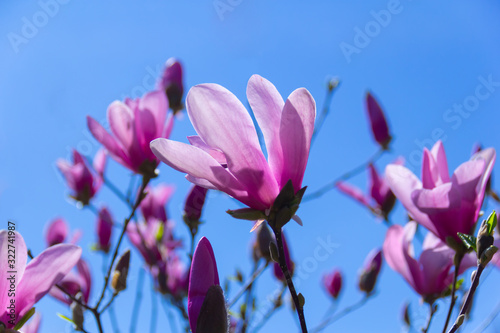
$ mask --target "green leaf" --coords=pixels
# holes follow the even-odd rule
[[[69,322],[74,325],[75,325],[75,324],[72,319],[69,318],[63,315],[64,314],[57,313],[58,316],[64,320]]]
[[[468,249],[472,248],[475,251],[477,251],[476,246],[476,237],[474,236],[461,233],[457,233],[459,237],[467,248]]]
[[[242,208],[244,209],[232,210],[227,210],[226,213],[237,219],[248,220],[254,221],[257,220],[261,220],[266,219],[266,218],[265,214],[261,211],[255,209],[249,208]]]
[[[495,210],[493,210],[491,214],[487,217],[488,231],[489,235],[493,235],[494,230],[497,224],[497,218]]]
[[[20,319],[16,325],[15,324],[14,330],[20,330],[25,323],[33,316],[35,312],[35,308],[33,307]]]

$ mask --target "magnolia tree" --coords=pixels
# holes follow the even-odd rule
[[[420,178],[407,168],[400,157],[379,172],[374,164],[391,146],[391,133],[382,108],[371,93],[366,94],[366,108],[373,136],[380,149],[362,165],[346,173],[317,191],[307,191],[303,179],[312,142],[327,115],[331,98],[339,81],[329,81],[324,111],[316,118],[316,101],[305,88],[297,88],[285,100],[271,82],[254,74],[247,83],[247,101],[241,101],[227,89],[214,83],[191,86],[184,100],[183,69],[179,61],[169,59],[156,89],[139,98],[112,102],[106,112],[110,131],[93,118],[87,117],[88,129],[102,146],[95,157],[84,156],[74,149],[72,161],[58,160],[57,166],[67,182],[72,200],[96,213],[94,252],[109,253],[101,278],[103,287],[90,294],[97,271],[92,274],[87,260],[93,255],[78,248],[79,232],[70,232],[70,226],[61,218],[53,219],[46,228],[47,250],[33,255],[15,227],[0,231],[2,277],[0,281],[0,332],[37,332],[41,319],[33,305],[43,297],[52,297],[67,305],[67,313],[60,315],[78,331],[88,332],[89,321],[94,321],[98,332],[104,332],[103,317],[126,292],[135,293],[128,281],[131,256],[137,257],[154,283],[154,289],[179,316],[184,325],[182,331],[195,333],[256,332],[265,327],[266,322],[283,304],[290,303],[302,332],[320,332],[328,329],[331,324],[362,306],[376,294],[377,279],[384,261],[405,280],[422,299],[422,307],[428,307],[428,321],[420,327],[415,327],[407,308],[403,316],[410,330],[428,331],[437,312],[437,300],[444,300],[447,307],[442,332],[456,332],[467,319],[482,274],[486,267],[496,263],[497,216],[495,212],[482,212],[485,197],[500,201],[491,186],[490,178],[495,160],[495,149],[478,149],[450,175],[443,143],[439,141],[429,150],[424,148]],[[294,284],[294,265],[284,232],[291,219],[306,229],[309,224],[299,218],[301,201],[316,199],[333,188],[349,196],[384,222],[379,226],[387,229],[385,240],[368,255],[359,275],[358,288],[365,295],[360,302],[340,309],[333,307],[320,322],[311,322],[306,314],[318,310]],[[200,226],[207,191],[220,191],[240,203],[240,209],[226,210],[233,218],[253,221],[253,271],[245,277],[238,273],[240,291],[230,294],[219,277],[215,252],[202,230],[216,225]],[[157,168],[161,162],[186,175],[186,181],[193,184],[185,200],[183,220],[191,237],[187,242],[179,237],[165,206],[175,191],[165,182],[152,187],[151,181],[159,176]],[[265,316],[255,319],[257,294],[253,287],[265,269],[270,269],[283,287]],[[123,194],[107,177],[108,156],[141,178],[141,183]],[[103,186],[108,188],[131,210],[125,219],[116,219],[110,206],[95,207],[92,202]],[[344,285],[342,268],[324,267],[323,288],[335,305]],[[170,137],[175,122],[183,121],[184,108],[196,132],[185,143]],[[367,194],[350,184],[349,178],[366,171],[371,183]],[[389,217],[396,201],[400,201],[408,213],[408,219],[394,224]],[[114,332],[119,322],[130,320],[132,333],[136,330],[136,319],[114,314]],[[475,266],[468,283],[462,273]],[[8,259],[14,249],[18,253],[15,262]],[[124,243],[133,247],[131,252]]]

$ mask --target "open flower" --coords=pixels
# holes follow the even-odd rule
[[[171,132],[173,124],[173,120],[172,116],[167,117],[168,105],[168,101],[164,92],[158,91],[153,91],[135,100],[127,98],[124,102],[118,101],[114,101],[108,108],[107,115],[111,130],[113,135],[109,134],[96,120],[87,115],[87,124],[90,131],[97,141],[98,141],[106,148],[113,159],[134,172],[153,177],[155,176],[154,171],[159,162],[151,150],[149,146],[150,141],[159,138],[168,138]]]
[[[473,156],[470,161],[465,162],[458,167],[450,179],[446,157],[442,142],[438,141],[431,150],[424,149],[422,168],[422,182],[411,171],[400,165],[387,165],[386,170],[386,179],[393,192],[402,203],[414,220],[428,229],[444,242],[450,237],[460,244],[461,242],[457,235],[458,232],[467,234],[471,234],[478,218],[484,196],[486,185],[492,170],[496,154],[493,148],[483,150]]]
[[[78,293],[82,293],[82,300],[86,305],[89,301],[92,283],[92,279],[90,269],[86,261],[80,258],[76,264],[76,273],[74,269],[68,273],[58,284],[65,289],[65,291],[72,295],[75,298]],[[69,305],[73,302],[68,296],[57,287],[53,287],[50,291],[50,295],[60,301]]]
[[[27,264],[27,247],[20,233],[16,232],[0,230],[0,253],[2,260],[0,260],[0,321],[9,329],[15,327],[16,324],[33,306],[38,301],[49,292],[49,290],[63,278],[79,260],[81,253],[81,248],[75,245],[63,244],[54,245],[45,250]],[[8,245],[14,245],[16,250],[16,260],[13,267],[8,261]],[[15,289],[15,298],[8,297],[9,289]],[[14,311],[8,307],[15,301]],[[16,273],[9,273],[12,271],[16,271]]]
[[[291,179],[295,193],[300,190],[307,162],[316,111],[314,99],[306,89],[300,88],[292,92],[285,103],[276,88],[268,81],[257,75],[253,75],[248,82],[247,97],[263,135],[268,155],[267,161],[261,149],[255,127],[249,114],[241,102],[228,90],[218,84],[203,84],[192,87],[186,98],[187,112],[194,127],[199,136],[191,140],[192,145],[165,139],[158,139],[151,142],[151,149],[159,159],[176,170],[186,173],[189,181],[201,186],[222,191],[237,199],[251,208],[261,211],[269,209],[285,184]]]
[[[422,245],[422,251],[418,260],[415,257],[414,251],[412,243],[417,226],[415,222],[408,222],[404,228],[399,225],[393,225],[388,229],[383,246],[383,254],[389,266],[394,270],[401,274],[404,278],[416,292],[431,301],[441,296],[441,295],[453,281],[453,259],[455,252],[435,236],[431,233],[428,233]],[[461,273],[466,269],[475,265],[476,259],[472,256],[466,255],[461,263],[459,273]]]
[[[142,214],[146,222],[152,219],[158,219],[163,222],[166,222],[168,218],[167,213],[165,206],[171,197],[174,191],[174,187],[163,184],[161,184],[153,188],[149,186],[146,189],[147,194],[145,198],[141,201],[140,207]]]
[[[97,174],[93,173],[88,166],[85,160],[78,151],[73,150],[73,164],[63,159],[60,159],[55,163],[65,178],[69,188],[74,192],[70,196],[84,205],[89,205],[90,198],[91,200],[100,188],[102,184],[102,179],[106,163],[106,156],[105,151],[101,149],[97,152],[93,162],[93,167]]]

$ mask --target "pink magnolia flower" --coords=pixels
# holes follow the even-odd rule
[[[57,218],[49,222],[45,235],[46,241],[48,247],[58,244],[65,243],[69,232],[69,228],[66,221],[62,218]],[[73,244],[77,243],[81,236],[81,231],[79,230],[74,231],[71,239],[69,243]]]
[[[369,91],[366,95],[366,107],[371,127],[372,132],[374,136],[376,142],[381,145],[386,150],[392,138],[389,132],[389,128],[382,109],[377,101]]]
[[[306,89],[300,88],[292,92],[285,103],[276,88],[268,81],[257,75],[253,75],[248,82],[247,97],[263,134],[268,154],[268,162],[262,152],[255,127],[249,114],[241,102],[228,90],[218,84],[203,84],[192,87],[186,98],[187,112],[194,127],[199,136],[191,145],[165,139],[158,139],[151,142],[151,149],[158,158],[171,167],[181,172],[187,173],[187,179],[197,185],[225,192],[253,209],[264,211],[270,208],[282,188],[291,179],[295,193],[301,188],[303,177],[307,162],[316,111],[314,99]]]
[[[383,252],[386,260],[391,268],[401,274],[408,283],[416,292],[424,297],[431,297],[431,299],[438,297],[446,290],[453,280],[453,259],[455,252],[445,244],[438,238],[431,233],[428,233],[422,245],[422,251],[418,260],[415,257],[414,251],[412,243],[417,226],[415,222],[408,222],[404,228],[399,225],[394,225],[389,228],[383,245]],[[468,268],[476,264],[475,256],[472,252],[472,256],[466,255],[462,261],[459,272],[461,273]]]
[[[141,211],[146,222],[151,219],[158,219],[161,221],[166,222],[168,218],[165,206],[171,197],[174,191],[174,187],[162,184],[161,184],[153,188],[148,186],[146,190],[147,194],[146,197],[141,201],[140,207]]]
[[[445,242],[448,236],[462,244],[457,235],[458,231],[469,235],[473,230],[479,215],[485,192],[485,187],[492,170],[496,154],[493,148],[486,149],[476,154],[468,161],[457,167],[450,179],[446,157],[442,142],[438,141],[431,150],[424,149],[422,168],[422,182],[409,170],[401,165],[387,165],[386,170],[386,179],[393,192],[402,203],[414,220],[425,227]]]
[[[98,241],[97,242],[97,249],[102,251],[108,253],[111,246],[111,240],[113,224],[113,219],[109,211],[105,206],[99,210],[96,229]]]
[[[166,95],[160,91],[156,91],[145,94],[143,97],[134,100],[127,98],[124,102],[118,101],[114,101],[108,108],[107,115],[111,130],[113,135],[109,134],[98,122],[88,115],[87,120],[88,127],[93,136],[106,148],[109,153],[116,161],[134,172],[152,177],[155,175],[154,171],[159,162],[149,147],[150,141],[159,138],[168,138],[171,132],[173,124],[173,119],[171,115],[167,119],[168,103]]]
[[[370,190],[369,195],[365,195],[360,189],[345,182],[338,182],[337,187],[341,192],[351,197],[372,211],[375,215],[380,216],[387,220],[388,216],[394,206],[396,199],[389,186],[385,178],[380,176],[374,165],[370,163],[368,167],[370,180]],[[403,163],[402,159],[398,159],[393,164],[402,165]]]
[[[291,276],[293,276],[295,265],[291,258],[284,232],[282,234],[283,248],[284,252],[285,260],[286,263]],[[278,263],[274,262],[273,269],[274,276],[279,280],[285,282],[286,278],[283,273]],[[274,242],[276,242],[275,239]]]
[[[75,150],[73,150],[73,164],[63,159],[60,159],[55,163],[65,178],[69,188],[73,191],[71,197],[85,205],[93,198],[102,185],[102,179],[106,163],[106,155],[103,149],[99,150],[94,158],[93,167],[97,174],[91,171],[85,159]]]
[[[68,273],[58,284],[66,290],[70,294],[75,297],[80,291],[82,295],[82,301],[86,304],[88,303],[90,296],[92,284],[92,279],[89,266],[85,260],[81,259],[76,263],[76,272],[73,270]],[[57,287],[53,287],[50,291],[50,295],[60,301],[69,305],[72,303],[72,300],[63,292]]]
[[[203,237],[199,242],[194,253],[190,271],[188,297],[188,307],[189,321],[192,332],[196,333],[198,318],[208,291],[213,285],[220,286],[219,277],[214,253],[211,245],[207,238]]]
[[[342,275],[340,270],[336,269],[334,271],[330,273],[323,276],[323,285],[330,296],[336,299],[339,295],[342,288]]]
[[[183,84],[183,70],[182,66],[180,62],[174,58],[169,58],[165,65],[165,69],[161,78],[158,85],[158,89],[165,92],[168,98],[170,106],[174,112],[174,113],[183,109],[182,100],[184,91]]]
[[[27,248],[22,236],[17,232],[2,230],[0,232],[0,253],[2,260],[0,260],[0,321],[9,329],[13,328],[16,324],[33,306],[37,302],[50,291],[49,290],[63,278],[79,260],[81,253],[81,248],[74,245],[64,244],[60,244],[50,247],[41,253],[27,264]],[[13,265],[8,260],[9,245],[15,247],[16,253],[16,259]],[[9,296],[9,290],[15,290],[15,296]]]

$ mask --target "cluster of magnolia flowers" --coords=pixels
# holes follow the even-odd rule
[[[66,318],[79,330],[85,332],[85,312],[94,316],[99,332],[103,332],[101,316],[126,287],[131,253],[120,248],[125,235],[141,258],[145,269],[154,281],[154,287],[180,314],[192,332],[244,332],[248,327],[251,307],[242,307],[239,314],[227,311],[238,299],[228,302],[220,283],[214,251],[208,239],[202,236],[195,248],[201,222],[202,211],[208,189],[224,192],[247,207],[227,212],[235,218],[254,221],[253,259],[256,264],[264,261],[263,269],[272,264],[275,277],[287,286],[303,332],[307,332],[305,298],[293,285],[294,264],[282,228],[292,219],[302,226],[302,221],[296,214],[306,191],[302,184],[315,127],[316,103],[306,88],[295,89],[285,101],[273,84],[259,75],[252,75],[247,86],[247,98],[258,127],[241,101],[228,90],[218,84],[202,84],[190,88],[185,100],[185,108],[197,135],[188,137],[189,144],[169,139],[177,114],[184,109],[183,69],[178,61],[170,58],[156,89],[139,98],[112,102],[107,111],[110,132],[92,117],[87,117],[88,129],[102,146],[92,161],[75,150],[72,161],[60,160],[56,162],[71,191],[70,198],[96,212],[96,241],[93,249],[110,255],[103,286],[95,303],[91,302],[92,273],[77,244],[80,236],[77,230],[70,238],[68,224],[61,218],[54,219],[46,228],[47,249],[27,263],[27,248],[21,235],[16,233],[16,247],[20,254],[17,260],[15,314],[8,312],[7,278],[0,278],[1,331],[37,332],[40,319],[39,315],[25,324],[34,311],[33,305],[47,294],[67,304],[71,314]],[[385,167],[385,175],[380,175],[374,164],[376,159],[389,149],[392,137],[382,109],[371,93],[366,95],[366,108],[374,138],[381,150],[367,164],[370,181],[369,194],[349,184],[343,176],[329,186],[351,197],[367,208],[389,228],[381,248],[369,252],[359,277],[359,289],[368,297],[373,296],[383,259],[403,277],[431,308],[438,298],[451,297],[450,312],[454,307],[458,276],[471,267],[476,266],[470,293],[471,299],[482,271],[496,253],[495,214],[490,215],[475,234],[485,195],[494,192],[488,187],[496,155],[493,148],[479,149],[450,176],[443,143],[439,141],[429,150],[424,148],[421,179],[405,167],[402,157]],[[161,162],[183,173],[193,185],[186,197],[182,219],[191,234],[191,247],[176,235],[175,223],[164,208],[175,190],[164,182],[154,186],[149,183],[158,176],[157,168]],[[105,170],[108,156],[142,178],[141,185],[127,194],[121,193],[107,178]],[[109,207],[94,208],[93,200],[102,186],[108,186],[131,210],[121,224],[114,219]],[[339,268],[323,276],[322,285],[333,300],[338,300],[343,284],[343,274]],[[390,214],[398,199],[408,212],[409,220],[404,226],[391,223]],[[413,244],[418,224],[429,231],[422,243],[420,257],[416,257]],[[471,302],[467,298],[451,331],[459,327]],[[0,231],[0,251],[7,252],[7,231]],[[330,316],[313,330],[317,332],[333,322],[336,316]],[[248,292],[259,274],[255,273],[242,292]],[[261,147],[258,131],[262,134],[266,155]],[[7,274],[6,263],[2,261],[2,274]],[[281,294],[274,305],[280,307]],[[191,262],[183,262],[187,253]]]

